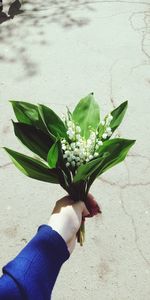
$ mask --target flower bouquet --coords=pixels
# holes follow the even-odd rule
[[[127,139],[113,137],[113,133],[121,123],[127,109],[128,101],[124,102],[110,113],[109,112],[101,122],[100,117],[100,111],[98,103],[95,101],[93,93],[92,93],[79,101],[79,102],[72,113],[68,107],[66,115],[61,119],[52,109],[42,104],[35,105],[30,103],[10,100],[18,122],[13,121],[14,133],[24,145],[37,156],[31,157],[5,147],[4,148],[10,156],[12,161],[19,170],[26,175],[32,178],[43,181],[56,184],[60,184],[75,201],[82,200],[93,215],[101,209],[93,208],[91,203],[87,203],[87,196],[91,186],[95,179],[109,169],[124,160],[129,150],[136,141]],[[84,219],[77,235],[78,241],[82,246],[84,241]]]

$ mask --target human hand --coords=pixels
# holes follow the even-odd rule
[[[101,210],[93,196],[89,192],[87,199],[86,206],[83,201],[74,202],[70,197],[71,196],[66,196],[57,201],[49,220],[48,225],[50,226],[56,231],[60,234],[65,241],[67,245],[68,249],[70,253],[71,254],[75,247],[76,241],[76,235],[80,227],[82,220],[85,220],[86,217],[91,217],[99,213],[101,213]]]

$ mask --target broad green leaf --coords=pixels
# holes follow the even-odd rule
[[[98,126],[100,121],[100,117],[99,106],[95,99],[94,100],[93,92],[86,97],[80,100],[76,107],[75,108],[72,115],[73,119],[81,128],[81,133],[86,139],[89,137],[90,133],[90,129],[91,129],[95,130]]]
[[[51,134],[57,138],[59,138],[63,137],[67,138],[67,130],[64,123],[63,122],[55,112],[48,107],[44,105],[40,104],[38,106],[39,112],[44,123],[50,133]]]
[[[45,125],[44,124],[39,113],[38,108],[36,105],[26,102],[20,101],[11,100],[8,102],[11,102],[14,112],[16,117],[19,122],[27,124],[37,126],[35,127],[42,129],[40,130],[46,131]]]
[[[94,159],[90,161],[85,164],[81,165],[77,170],[77,172],[75,176],[74,177],[73,182],[75,183],[82,180],[86,180],[94,171],[96,169],[99,167],[104,159],[103,157],[99,157],[99,158]]]
[[[115,148],[107,159],[103,162],[103,166],[101,170],[99,175],[96,176],[98,176],[106,171],[110,168],[114,166],[123,161],[126,157],[131,147],[134,145],[135,141],[135,140],[120,139],[120,141],[118,145],[116,145],[116,150]]]
[[[129,143],[133,141],[134,140],[130,140],[121,138],[113,138],[115,139],[108,140],[102,143],[104,144],[101,146],[100,147],[97,151],[98,151],[99,155],[104,154],[106,152],[110,153],[111,154],[115,152],[113,151],[117,151],[115,150],[119,148],[117,147],[123,147],[127,145]]]
[[[112,117],[113,115],[113,120],[111,121],[110,126],[112,130],[113,133],[118,127],[121,123],[123,119],[127,109],[128,105],[128,101],[123,102],[119,107],[118,107],[111,112]]]
[[[55,140],[52,140],[50,136],[39,129],[31,125],[26,124],[22,123],[18,123],[11,121],[13,122],[14,130],[15,134],[24,145],[33,152],[38,155],[42,158],[47,161],[47,155],[51,146],[53,145],[54,141]]]
[[[3,147],[10,156],[12,161],[17,168],[23,173],[27,176],[28,176],[34,179],[51,183],[59,183],[56,170],[54,169],[50,170],[46,165],[39,161],[30,157],[20,153],[8,148],[4,147]]]
[[[47,160],[50,168],[55,168],[57,164],[59,152],[58,143],[58,141],[56,141],[52,146],[49,151],[47,156]]]
[[[128,152],[135,142],[135,140],[121,139],[117,138],[119,139],[114,139],[106,141],[104,143],[99,152],[99,154],[108,153],[110,154],[103,160],[101,166],[96,169],[92,175],[91,175],[89,184],[91,185],[95,179],[97,177],[103,173],[110,168],[116,165],[124,160]]]

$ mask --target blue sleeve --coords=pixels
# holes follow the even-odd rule
[[[68,250],[67,246],[63,238],[54,230],[50,226],[46,225],[41,225],[38,229],[37,234],[33,238],[17,256],[11,261],[3,267],[3,275],[0,279],[0,300],[32,300],[34,299],[39,300],[50,300],[52,290],[61,267],[64,262],[69,258],[70,254]]]

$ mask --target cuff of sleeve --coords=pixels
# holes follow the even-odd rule
[[[47,239],[49,246],[54,248],[55,252],[56,254],[57,252],[57,257],[60,257],[62,261],[62,263],[66,261],[70,256],[70,253],[68,249],[67,245],[65,241],[60,234],[56,231],[50,226],[46,224],[42,224],[44,225],[39,226],[38,231],[38,235],[41,235],[41,238]]]

